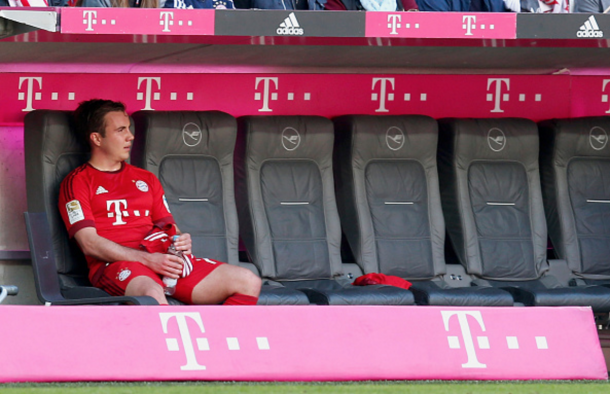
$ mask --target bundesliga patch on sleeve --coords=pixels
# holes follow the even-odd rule
[[[77,222],[85,219],[85,217],[79,201],[77,200],[72,200],[66,204],[66,207],[68,215],[69,221],[71,225]]]

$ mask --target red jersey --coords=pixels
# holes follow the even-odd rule
[[[99,235],[123,246],[136,249],[155,224],[161,227],[174,221],[167,204],[161,184],[154,174],[126,163],[118,171],[110,172],[99,171],[87,163],[75,169],[62,181],[59,199],[59,209],[71,239],[78,230],[87,227],[94,227]],[[89,268],[101,262],[87,255]]]

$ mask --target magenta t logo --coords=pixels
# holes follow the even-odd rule
[[[462,368],[487,368],[486,364],[484,364],[478,361],[474,342],[468,320],[469,316],[477,322],[482,331],[486,331],[484,323],[480,311],[441,311],[445,329],[448,333],[450,330],[451,317],[456,316],[461,332],[461,341],[459,336],[448,336],[449,347],[452,349],[460,349],[462,342],[467,355],[467,362],[462,364]],[[489,349],[489,340],[487,336],[479,336],[477,339],[479,349]]]
[[[33,100],[41,100],[42,96],[42,92],[34,92],[35,82],[41,90],[42,88],[42,77],[20,77],[19,82],[19,89],[21,89],[24,82],[26,82],[26,92],[19,92],[18,96],[19,100],[26,100],[26,107],[21,111],[28,112],[34,110],[33,105]]]
[[[374,111],[377,112],[390,112],[386,107],[386,101],[394,101],[394,94],[388,92],[388,82],[391,90],[395,90],[394,89],[395,78],[373,78],[372,85],[372,90],[376,90],[375,89],[378,83],[380,87],[379,93],[372,93],[371,97],[372,101],[379,101],[379,108]]]
[[[502,101],[509,101],[509,93],[502,93],[502,88],[504,84],[508,92],[510,89],[510,79],[506,78],[488,78],[487,89],[489,91],[495,83],[495,91],[487,94],[487,101],[494,101],[494,108],[489,112],[496,113],[504,113],[500,106]]]
[[[274,88],[277,89],[278,87],[278,77],[257,77],[255,81],[255,89],[256,91],[259,87],[260,82],[263,82],[263,92],[255,92],[255,100],[258,101],[263,100],[263,107],[257,111],[262,112],[270,112],[274,111],[269,107],[270,100],[274,101],[278,99],[278,92],[270,92],[271,88],[271,83],[273,83]]]
[[[199,312],[188,312],[186,313],[159,313],[164,334],[168,334],[168,324],[174,317],[178,327],[180,338],[166,338],[166,344],[169,351],[180,351],[179,339],[181,341],[183,350],[186,357],[186,364],[181,366],[181,370],[205,370],[206,367],[198,363],[195,353],[195,347],[189,331],[187,318],[196,323],[202,335],[205,331]],[[207,338],[195,338],[195,342],[198,350],[209,350],[209,344]]]

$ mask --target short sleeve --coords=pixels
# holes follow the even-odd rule
[[[89,186],[86,178],[82,173],[82,166],[69,174],[61,183],[59,201],[59,209],[65,225],[71,238],[81,229],[87,227],[95,227],[95,222],[91,207]]]

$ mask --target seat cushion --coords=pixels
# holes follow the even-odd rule
[[[540,280],[523,282],[511,282],[489,281],[492,286],[504,289],[512,294],[515,301],[522,303],[527,306],[591,306],[594,312],[599,313],[605,313],[610,312],[610,288],[598,286],[557,287],[549,288]]]
[[[383,285],[361,286],[354,286],[350,284],[341,284],[334,280],[315,280],[309,281],[283,282],[288,287],[298,289],[306,294],[311,303],[321,305],[413,305],[415,302],[413,294],[410,291],[396,287]]]
[[[497,288],[476,286],[455,288],[448,286],[444,282],[432,281],[417,281],[412,284],[410,290],[415,294],[415,302],[420,305],[436,305],[459,306],[511,306],[515,303],[510,293]]]
[[[257,305],[309,305],[310,303],[308,298],[305,293],[279,285],[275,285],[263,284]]]

